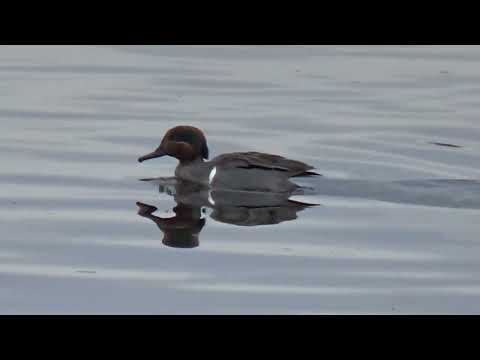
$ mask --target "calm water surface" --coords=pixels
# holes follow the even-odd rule
[[[0,233],[0,313],[91,313],[204,314],[244,313],[263,314],[356,313],[480,313],[480,182],[480,47],[404,46],[343,47],[317,46],[222,47],[200,46],[126,46],[104,47],[70,46],[1,46],[0,51]],[[196,125],[205,131],[212,156],[231,151],[263,151],[291,157],[314,165],[324,176],[303,181],[308,190],[291,199],[319,206],[306,206],[276,198],[249,198],[213,193],[217,208],[208,207],[208,194],[182,189],[169,179],[145,182],[139,178],[172,176],[177,160],[164,158],[140,164],[135,159],[156,147],[167,129],[178,124]]]

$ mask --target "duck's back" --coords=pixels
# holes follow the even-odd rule
[[[290,177],[306,174],[313,167],[302,162],[288,159],[277,155],[255,152],[237,152],[217,156],[209,162],[212,166],[212,170],[215,169],[210,186],[220,188],[227,188],[239,190],[250,191],[289,192],[299,187],[297,185],[289,181]]]
[[[285,158],[281,156],[266,153],[252,152],[237,152],[220,155],[210,161],[221,168],[226,168],[230,169],[234,168],[247,169],[258,169],[274,171],[279,176],[280,174],[287,177],[298,176],[311,170],[313,167],[302,162]]]

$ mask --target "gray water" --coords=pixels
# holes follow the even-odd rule
[[[86,313],[157,314],[306,314],[321,313],[440,314],[480,313],[480,243],[478,238],[480,207],[480,47],[460,46],[96,46],[1,46],[0,51],[0,234],[0,314]],[[223,214],[237,222],[238,212],[205,212],[195,248],[175,248],[162,243],[164,232],[149,218],[139,216],[137,202],[154,206],[158,217],[174,217],[175,194],[160,191],[158,183],[138,181],[141,177],[172,177],[177,160],[167,157],[140,164],[135,159],[157,147],[166,129],[181,124],[197,125],[205,132],[212,156],[231,151],[261,151],[282,155],[314,165],[323,177],[302,180],[309,189],[291,199],[320,205],[279,212],[283,217],[279,223],[251,225],[264,219],[259,212],[241,212],[242,225],[221,221]]]

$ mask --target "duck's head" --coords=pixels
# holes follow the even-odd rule
[[[168,155],[176,158],[181,162],[185,162],[197,160],[208,159],[209,153],[205,136],[201,130],[195,127],[189,126],[177,126],[167,131],[163,138],[159,147],[154,151],[139,158],[139,162]]]

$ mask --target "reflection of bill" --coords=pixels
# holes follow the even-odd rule
[[[170,179],[158,180],[159,184],[159,191],[173,196],[177,204],[173,209],[174,217],[164,218],[153,215],[157,208],[137,201],[138,214],[155,222],[164,234],[163,243],[168,246],[182,248],[191,248],[199,246],[199,234],[205,223],[206,207],[211,209],[210,217],[217,221],[230,224],[244,226],[252,226],[276,224],[286,221],[297,219],[297,212],[314,205],[291,200],[289,200],[290,193],[266,193],[227,191],[212,191],[195,184],[183,181],[174,181]]]

